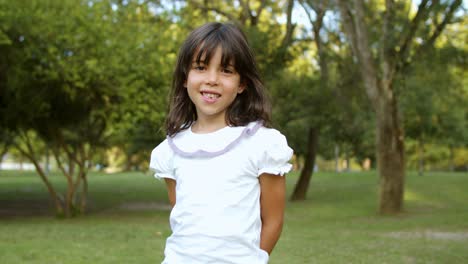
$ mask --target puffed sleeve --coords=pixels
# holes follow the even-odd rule
[[[158,179],[166,178],[175,179],[174,171],[173,166],[173,153],[166,139],[166,140],[161,143],[152,151],[151,156],[149,168],[156,173],[154,176]]]
[[[288,146],[287,141],[285,136],[278,131],[274,129],[261,129],[264,130],[260,133],[262,137],[262,145],[260,153],[259,152],[260,157],[258,163],[258,176],[264,173],[267,173],[282,176],[287,173],[291,170],[292,166],[289,162],[293,154],[293,150]]]

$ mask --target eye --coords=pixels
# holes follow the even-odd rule
[[[233,74],[235,72],[234,69],[230,68],[224,68],[223,67],[222,72],[228,74]]]
[[[207,67],[203,64],[194,63],[193,65],[192,63],[192,69],[199,71],[204,71],[206,68]]]

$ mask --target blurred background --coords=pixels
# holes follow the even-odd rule
[[[74,183],[70,188],[85,189],[88,171],[146,171],[151,150],[165,138],[164,122],[174,66],[179,46],[191,30],[209,21],[233,22],[245,31],[254,50],[263,76],[272,98],[274,126],[282,131],[295,151],[294,168],[308,178],[314,171],[362,171],[376,169],[379,153],[391,148],[392,140],[381,139],[394,137],[403,141],[401,150],[388,154],[403,157],[394,171],[415,170],[422,174],[426,171],[468,171],[468,117],[467,54],[468,26],[467,5],[461,1],[178,1],[80,1],[74,0],[52,1],[2,1],[0,5],[0,126],[1,132],[0,153],[2,170],[36,170],[50,191],[47,175],[52,171],[59,171]]]
[[[323,263],[371,263],[380,257],[387,263],[461,263],[468,258],[461,245],[468,240],[468,226],[461,219],[467,215],[468,161],[468,80],[467,76],[468,40],[468,2],[460,0],[431,1],[427,0],[246,0],[226,1],[208,0],[176,1],[156,0],[0,0],[0,219],[15,219],[0,225],[0,254],[7,263],[83,263],[93,259],[96,263],[135,262],[135,251],[143,250],[138,263],[162,257],[164,239],[170,232],[167,222],[169,209],[163,183],[154,180],[148,166],[151,150],[165,138],[164,125],[173,70],[179,47],[190,31],[209,21],[231,22],[242,28],[255,52],[259,67],[273,103],[273,126],[285,134],[295,153],[293,160],[294,170],[288,177],[288,199],[303,203],[290,203],[286,213],[289,224],[277,251],[278,263],[308,263],[316,257]],[[85,214],[90,218],[72,221],[78,233],[90,238],[89,243],[77,243],[76,234],[56,218],[75,218]],[[121,249],[118,254],[95,249],[98,244],[108,244]],[[58,239],[79,254],[71,254],[54,245]],[[308,243],[323,251],[309,251],[304,245]],[[376,215],[396,215],[396,222]],[[436,248],[423,246],[439,238]],[[342,236],[356,244],[340,244]],[[382,242],[370,249],[368,244],[376,239]],[[134,246],[126,251],[120,247],[128,242]],[[370,233],[361,233],[363,224],[371,229]],[[339,251],[329,253],[339,243]],[[394,250],[380,256],[390,246]],[[352,261],[337,261],[336,256]],[[304,225],[312,227],[304,234]],[[106,223],[111,216],[114,226]],[[43,256],[46,247],[51,252]]]

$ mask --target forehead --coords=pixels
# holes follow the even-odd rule
[[[235,65],[235,53],[232,49],[232,47],[227,47],[221,43],[208,43],[205,41],[199,45],[195,51],[193,56],[192,61],[197,63],[201,62],[208,63],[217,52],[221,53],[221,65],[228,65],[230,64]]]

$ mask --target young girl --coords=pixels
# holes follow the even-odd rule
[[[202,264],[213,263],[266,264],[281,233],[285,203],[285,184],[284,175],[292,168],[288,162],[292,155],[292,150],[288,147],[285,137],[275,129],[267,128],[270,120],[270,109],[252,51],[243,33],[234,24],[208,23],[193,31],[182,45],[175,70],[171,98],[170,109],[167,119],[167,139],[154,149],[151,156],[150,168],[154,170],[156,178],[165,178],[170,202],[173,207],[170,216],[170,225],[173,233],[166,241],[164,264]]]

